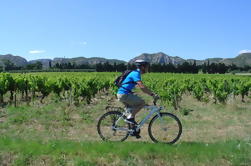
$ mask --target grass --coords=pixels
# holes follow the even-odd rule
[[[234,140],[225,142],[209,143],[210,144],[195,142],[183,142],[174,146],[158,144],[154,144],[143,142],[110,143],[108,142],[78,142],[66,140],[52,140],[45,142],[42,140],[26,140],[15,138],[1,137],[0,140],[1,154],[2,162],[4,162],[3,156],[11,152],[15,156],[15,160],[10,160],[14,162],[9,164],[17,165],[33,165],[37,162],[41,162],[46,157],[49,165],[69,165],[73,163],[78,166],[81,163],[85,165],[126,165],[126,163],[131,163],[131,165],[176,165],[176,163],[179,165],[216,165],[224,163],[224,165],[247,165],[251,164],[251,158],[250,154],[251,150],[251,142]]]
[[[185,107],[190,107],[193,111],[187,116],[181,116],[182,121],[186,131],[185,133],[187,137],[184,139],[187,141],[194,140],[206,142],[224,141],[230,139],[250,139],[251,137],[250,132],[251,134],[251,121],[249,117],[251,116],[251,105],[250,101],[243,103],[239,100],[235,101],[234,103],[230,103],[226,105],[222,105],[218,104],[215,105],[210,103],[207,104],[203,103],[192,102],[195,105],[190,105],[187,103],[191,103],[192,100],[191,98],[187,97],[183,103]]]
[[[89,105],[69,106],[67,102],[53,102],[48,98],[43,105],[36,101],[28,107],[26,104],[16,107],[10,106],[0,109],[0,165],[53,165],[136,165],[196,165],[251,165],[251,105],[251,99],[247,99],[245,104],[238,99],[230,102],[226,105],[207,103],[201,103],[188,96],[184,96],[181,105],[183,109],[178,112],[167,106],[166,111],[176,114],[181,120],[183,127],[183,132],[180,140],[174,145],[153,144],[147,133],[147,124],[141,131],[142,139],[138,140],[131,138],[122,143],[116,143],[102,142],[97,133],[96,128],[96,124],[99,117],[104,113],[111,96],[99,96]],[[138,120],[147,114],[147,111],[141,111],[137,117]],[[122,105],[111,99],[113,106],[120,106]],[[150,104],[150,98],[145,98]]]

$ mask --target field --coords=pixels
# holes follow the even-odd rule
[[[12,95],[10,90],[12,86],[7,86],[1,102],[2,106],[0,110],[0,165],[101,165],[217,165],[251,165],[251,111],[250,84],[251,78],[243,76],[211,75],[151,74],[143,77],[147,85],[153,89],[161,96],[160,104],[165,106],[165,111],[173,113],[180,118],[183,126],[183,132],[179,141],[174,145],[153,144],[147,133],[147,124],[141,132],[142,139],[138,140],[132,137],[121,143],[102,142],[97,133],[96,126],[98,118],[108,110],[108,106],[121,107],[122,105],[115,100],[114,93],[116,88],[112,86],[112,82],[118,74],[114,73],[65,73],[61,75],[54,73],[40,73],[26,75],[10,74],[15,83],[22,78],[33,78],[33,82],[29,80],[28,86],[22,92],[20,84],[14,83]],[[61,81],[62,86],[66,84],[66,77],[70,83],[57,94],[54,86]],[[152,99],[136,90],[150,105]],[[143,109],[136,118],[139,119],[147,114]],[[43,80],[41,86],[34,78]],[[218,86],[210,87],[216,81]],[[9,76],[3,75],[1,80]],[[81,94],[77,89],[86,93]],[[84,89],[81,85],[85,85]]]

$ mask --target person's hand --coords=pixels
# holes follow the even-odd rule
[[[155,101],[156,100],[160,99],[160,96],[156,94],[154,97]]]
[[[155,106],[157,101],[160,97],[156,94],[153,94],[151,95],[153,98],[153,103]]]
[[[157,94],[153,94],[152,96],[155,101],[159,99],[160,98]]]

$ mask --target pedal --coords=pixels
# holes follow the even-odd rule
[[[130,131],[129,135],[132,136],[134,136],[138,139],[142,137],[138,134],[140,134],[140,129],[137,131],[134,130]]]

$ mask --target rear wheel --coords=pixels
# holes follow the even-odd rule
[[[129,135],[128,131],[129,127],[129,124],[125,122],[123,118],[122,117],[122,113],[117,111],[110,111],[112,112],[108,112],[101,116],[101,117],[98,122],[97,127],[98,133],[102,139],[102,140],[107,141],[124,141]]]
[[[180,137],[182,132],[182,126],[180,120],[174,115],[170,113],[160,113],[160,116],[157,115],[153,117],[149,124],[148,131],[150,137],[153,141],[157,143],[157,142],[171,144],[175,143]]]

